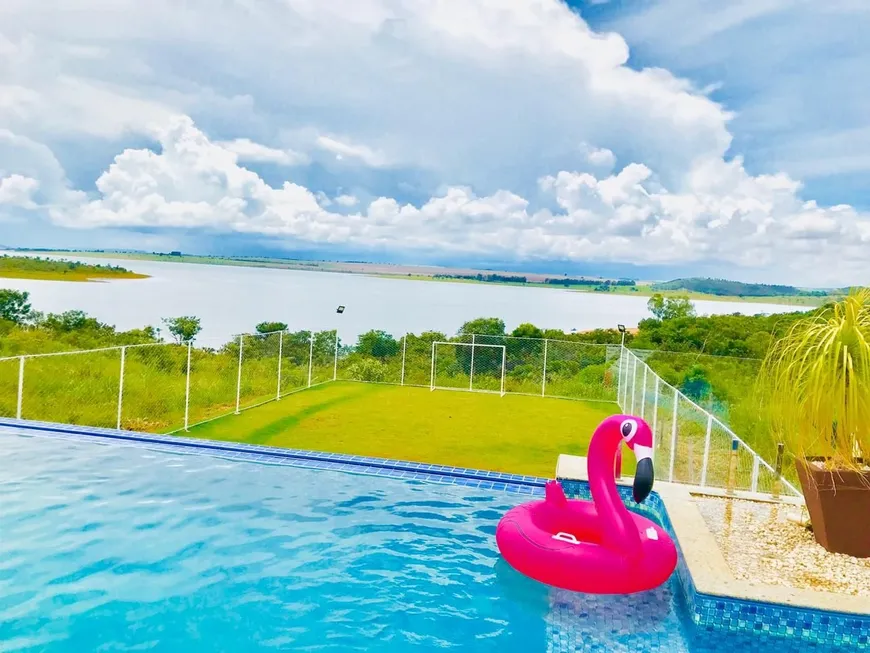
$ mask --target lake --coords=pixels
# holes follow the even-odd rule
[[[433,330],[453,334],[465,321],[479,317],[501,317],[509,330],[524,322],[565,331],[615,327],[618,323],[633,326],[649,315],[646,307],[647,297],[574,292],[568,290],[378,278],[363,275],[287,270],[64,256],[83,261],[117,265],[150,275],[150,279],[87,283],[0,279],[0,287],[30,291],[33,308],[47,313],[78,309],[123,330],[151,325],[159,326],[163,317],[194,315],[201,318],[203,328],[198,344],[220,345],[234,334],[252,332],[255,324],[265,320],[286,322],[292,330],[329,330],[337,328],[345,342],[370,329],[381,329],[398,336],[406,332]],[[795,307],[764,304],[696,301],[698,314],[776,313],[802,309]],[[347,306],[343,315],[335,313],[338,305]]]

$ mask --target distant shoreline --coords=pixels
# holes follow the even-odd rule
[[[656,294],[667,296],[687,296],[692,300],[744,303],[755,303],[802,307],[810,307],[822,305],[827,298],[821,297],[776,295],[763,297],[750,297],[715,295],[679,290],[670,291],[654,290],[648,282],[639,282],[634,286],[610,286],[607,291],[596,290],[594,286],[565,286],[555,283],[545,283],[547,279],[559,278],[555,274],[524,273],[466,268],[450,268],[431,266],[350,262],[312,261],[258,257],[228,257],[173,254],[150,254],[127,252],[97,252],[74,250],[19,250],[17,254],[65,256],[211,265],[217,265],[318,272],[327,272],[362,275],[388,279],[501,286],[540,288],[578,293],[646,297]],[[478,274],[493,274],[507,276],[524,276],[528,282],[494,282],[471,279],[437,277],[434,275],[473,276]],[[144,278],[148,276],[131,272],[129,276],[111,275],[94,280],[102,280],[114,278]],[[604,278],[583,276],[583,278],[605,281]],[[86,282],[93,279],[78,279]]]
[[[0,279],[11,279],[45,281],[56,281],[78,283],[99,283],[111,280],[122,279],[144,279],[150,276],[134,272],[123,268],[99,265],[82,264],[71,261],[48,259],[42,259],[17,253],[0,252]],[[70,256],[79,256],[75,253],[69,253]]]

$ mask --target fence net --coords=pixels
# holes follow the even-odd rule
[[[776,488],[789,495],[795,493],[780,483],[780,478],[765,462],[760,452],[744,440],[736,438],[732,429],[725,426],[722,420],[687,396],[681,387],[675,387],[659,377],[649,362],[655,360],[648,351],[640,354],[648,356],[645,361],[633,351],[627,351],[618,367],[620,374],[620,402],[625,412],[642,417],[652,426],[654,434],[654,449],[660,477],[678,483],[708,487],[755,491],[769,493]],[[743,359],[734,359],[744,366],[749,364]]]
[[[279,349],[281,354],[280,381],[280,397],[304,388],[308,386],[308,374],[310,355],[310,345],[311,333],[306,331],[299,332],[279,334]]]
[[[121,357],[118,349],[26,358],[21,415],[23,419],[54,422],[99,427],[116,427],[119,387],[121,372]]]
[[[218,349],[204,349],[192,348],[191,355],[189,403],[189,424],[195,424],[234,412],[236,404],[239,362],[238,344],[231,344]]]
[[[166,432],[183,426],[184,419],[188,347],[181,345],[156,344],[126,348],[124,355],[124,368],[123,387],[120,393],[120,426],[125,429],[149,432]]]
[[[20,402],[22,418],[153,432],[171,432],[285,396],[296,391],[337,379],[352,381],[618,402],[622,411],[643,417],[653,429],[655,459],[659,477],[686,484],[759,490],[791,492],[764,461],[775,461],[775,446],[751,401],[751,383],[758,371],[759,361],[661,352],[623,350],[620,346],[494,335],[448,335],[432,332],[395,337],[381,330],[361,335],[354,344],[339,341],[336,331],[242,335],[217,348],[158,343],[63,354],[24,356],[24,382],[19,390],[20,358],[0,359],[0,416],[16,417]]]
[[[16,358],[0,359],[0,417],[16,417],[17,409],[18,383],[20,359]]]

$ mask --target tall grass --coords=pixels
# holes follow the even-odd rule
[[[771,431],[786,444],[792,455],[803,458],[826,457],[833,468],[864,468],[860,459],[870,453],[870,288],[852,290],[847,297],[820,313],[797,322],[783,339],[775,344],[766,358],[758,383],[759,394],[769,413]]]

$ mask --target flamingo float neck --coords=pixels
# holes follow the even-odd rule
[[[602,543],[607,547],[620,552],[629,557],[639,556],[642,551],[642,544],[639,533],[618,492],[615,479],[614,466],[616,454],[623,441],[620,425],[622,421],[617,415],[604,421],[593,434],[588,451],[587,464],[590,489],[601,526]]]

